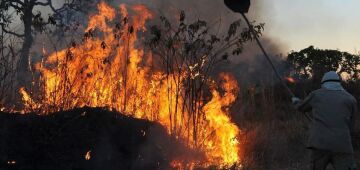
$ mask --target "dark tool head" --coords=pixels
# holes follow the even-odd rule
[[[230,9],[235,12],[242,13],[247,13],[249,9],[250,5],[250,0],[224,0],[225,5]]]

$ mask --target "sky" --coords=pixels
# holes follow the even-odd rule
[[[289,51],[293,50],[297,51],[312,45],[319,48],[336,49],[353,53],[359,53],[360,49],[360,0],[254,0],[259,11],[251,11],[250,16],[256,16],[256,20],[265,23],[265,30],[264,34],[269,37],[274,41],[282,45],[282,49]],[[254,10],[255,6],[252,6],[250,10]]]
[[[360,0],[251,0],[251,5],[249,13],[249,19],[259,22],[265,23],[265,30],[264,35],[269,38],[280,47],[283,53],[287,53],[293,50],[298,51],[312,45],[318,48],[327,49],[336,49],[353,53],[359,53],[360,49]],[[174,6],[180,9],[186,9],[187,13],[196,17],[203,18],[210,20],[220,16],[226,18],[232,21],[241,16],[232,12],[225,7],[222,0],[131,0],[118,0],[121,1],[140,1],[160,10],[164,10],[170,6]]]
[[[346,51],[352,53],[360,53],[360,0],[251,0],[252,4],[248,15],[250,19],[265,23],[265,28],[264,35],[280,47],[282,53],[287,53],[293,50],[298,51],[312,45],[318,48],[327,49],[338,49],[342,51]],[[124,3],[143,3],[147,5],[152,9],[161,11],[165,10],[176,11],[177,9],[185,9],[189,14],[199,18],[212,19],[219,17],[229,18],[232,21],[241,16],[232,12],[225,7],[222,0],[130,0],[113,0],[114,4]]]

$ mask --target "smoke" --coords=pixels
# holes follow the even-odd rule
[[[188,21],[193,21],[199,19],[207,21],[209,23],[217,23],[219,32],[226,34],[228,27],[233,21],[238,20],[241,16],[232,12],[224,5],[222,0],[196,0],[198,1],[189,0],[125,0],[127,1],[119,0],[109,2],[116,10],[122,2],[130,5],[139,3],[144,4],[157,14],[165,16],[174,19],[178,16],[181,10],[185,10]],[[244,46],[244,51],[238,56],[231,56],[228,61],[223,62],[217,66],[215,71],[216,73],[223,72],[229,72],[233,74],[241,84],[248,83],[270,83],[276,80],[269,65],[265,59],[256,43],[252,42]],[[269,38],[265,35],[261,38],[265,48],[272,57],[272,60],[276,62],[276,66],[280,69],[281,58],[279,57],[282,47],[273,40]],[[254,0],[249,17],[252,20],[257,20],[257,22],[261,22],[261,20],[256,18],[261,18],[261,13],[257,13],[258,9],[262,6]],[[49,45],[54,43],[48,43],[46,40],[36,44],[32,47],[38,50],[42,49],[41,45]],[[144,156],[149,157],[154,155],[145,155],[149,149],[148,145],[143,145]],[[102,151],[112,150],[111,144],[109,147],[101,148],[99,149]],[[163,139],[156,136],[151,136],[150,134],[149,139]],[[107,143],[109,142],[106,138],[102,142]],[[165,147],[168,148],[179,148],[177,147]],[[96,12],[95,8],[90,10]],[[58,49],[62,49],[60,46]]]
[[[189,21],[193,21],[199,19],[207,21],[209,23],[216,23],[214,26],[216,30],[225,35],[230,24],[235,21],[242,18],[240,15],[231,11],[224,5],[223,0],[198,0],[196,1],[190,0],[117,0],[112,2],[115,7],[120,3],[137,4],[139,3],[144,4],[149,7],[152,11],[170,18],[176,19],[181,10],[184,10]],[[231,56],[227,62],[221,63],[215,73],[222,72],[224,71],[233,73],[239,82],[243,84],[254,84],[262,83],[267,84],[275,82],[277,80],[274,76],[274,74],[268,62],[263,55],[258,46],[255,42],[249,42],[244,48],[243,52],[238,56]],[[267,27],[265,22],[265,29],[261,39],[263,45],[280,73],[283,73],[286,69],[282,62],[283,61],[282,54],[285,48],[285,45],[267,36],[266,31]],[[256,21],[256,23],[262,23],[262,14],[271,9],[273,4],[257,0],[253,0],[247,17],[252,21]],[[244,21],[241,26],[246,26]]]
[[[179,15],[181,10],[185,11],[188,22],[195,21],[199,19],[207,21],[213,27],[214,31],[218,32],[221,34],[226,34],[228,28],[231,23],[242,18],[240,15],[231,11],[224,5],[223,0],[199,0],[195,1],[191,0],[111,0],[107,2],[116,9],[123,3],[128,5],[141,4],[145,5],[156,14],[155,19],[158,19],[160,15],[165,16],[171,20],[175,21]],[[224,72],[231,72],[241,84],[254,84],[263,83],[267,84],[276,81],[276,80],[269,64],[266,60],[257,44],[254,42],[250,42],[245,45],[243,52],[238,56],[230,56],[227,62],[220,63],[215,73]],[[60,41],[50,40],[47,35],[38,36],[38,40],[33,47],[33,63],[40,61],[42,57],[35,57],[42,54],[42,49],[44,45],[49,52],[49,53],[55,50],[54,43],[57,49],[66,48],[72,39],[76,39],[76,36],[82,35],[80,30],[79,34],[74,34],[69,38],[65,38]],[[261,38],[261,41],[266,50],[271,57],[280,73],[284,72],[286,69],[282,64],[282,52],[286,49],[284,44],[282,44],[273,38],[267,37],[267,23],[265,23],[265,29]],[[261,18],[266,18],[261,14],[268,13],[268,9],[272,9],[272,3],[256,0],[252,0],[250,9],[247,15],[250,20],[259,23],[263,22]],[[97,12],[95,2],[88,11]],[[88,16],[82,16],[83,19],[81,25],[86,25],[87,19]],[[246,26],[245,22],[242,22],[242,27]]]

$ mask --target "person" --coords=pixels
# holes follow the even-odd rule
[[[321,88],[312,92],[303,100],[296,97],[292,97],[292,102],[297,110],[304,112],[312,111],[312,120],[310,124],[309,135],[308,148],[311,149],[311,168],[314,170],[325,170],[330,163],[337,170],[355,170],[357,167],[353,155],[353,148],[351,140],[351,133],[353,133],[355,120],[354,116],[357,114],[357,100],[343,88],[341,84],[341,80],[338,74],[334,71],[330,71],[324,75],[321,81]]]

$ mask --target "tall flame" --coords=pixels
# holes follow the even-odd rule
[[[233,163],[239,161],[239,145],[237,137],[239,133],[239,129],[231,121],[227,113],[222,110],[222,106],[227,106],[234,102],[236,98],[234,91],[236,92],[238,91],[237,86],[233,86],[237,82],[229,75],[225,74],[221,74],[221,75],[225,81],[223,84],[223,88],[225,91],[225,96],[220,96],[219,92],[215,90],[212,91],[212,99],[205,105],[204,110],[206,114],[206,118],[209,122],[211,129],[213,129],[215,137],[212,140],[206,141],[206,148],[210,151],[212,159],[221,159],[218,161],[228,163]]]
[[[23,100],[27,109],[37,109],[41,112],[49,112],[87,106],[113,108],[125,114],[139,118],[157,121],[167,128],[169,134],[176,136],[190,147],[205,153],[205,159],[195,163],[202,165],[211,165],[230,166],[240,161],[239,153],[241,148],[238,143],[240,130],[231,120],[225,108],[229,106],[235,101],[238,90],[237,83],[232,76],[224,73],[220,75],[222,82],[219,88],[215,83],[211,87],[212,98],[206,103],[202,100],[197,109],[205,116],[198,116],[191,114],[183,95],[185,87],[182,83],[188,73],[185,68],[181,75],[174,73],[166,73],[162,71],[155,71],[152,67],[152,53],[142,50],[138,32],[146,31],[145,23],[155,15],[143,5],[137,5],[130,7],[133,17],[128,17],[127,5],[120,5],[119,10],[122,19],[114,26],[108,23],[116,19],[116,10],[102,1],[98,6],[99,13],[90,16],[83,42],[66,49],[56,52],[48,56],[45,63],[38,63],[35,68],[42,74],[40,79],[43,83],[41,98],[37,99],[33,98],[22,88]],[[179,79],[167,78],[169,77],[176,77]],[[190,162],[192,167],[195,162]],[[221,93],[218,89],[223,89]]]

